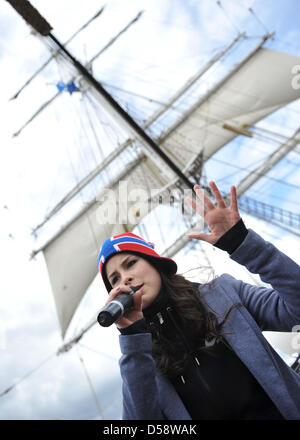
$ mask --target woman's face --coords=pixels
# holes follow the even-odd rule
[[[142,308],[148,307],[158,295],[161,287],[161,278],[159,272],[146,260],[139,256],[127,253],[120,253],[122,254],[117,254],[110,258],[106,265],[106,271],[107,277],[113,289],[114,288],[124,286],[142,286],[140,290],[142,294]]]

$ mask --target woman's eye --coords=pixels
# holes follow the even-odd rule
[[[134,260],[131,260],[127,263],[127,267],[131,267],[137,260],[133,259]],[[118,280],[118,276],[115,276],[111,281],[111,285],[114,285],[117,280]]]
[[[112,285],[116,282],[117,278],[118,277],[114,277],[111,282],[112,284]]]
[[[128,267],[133,265],[130,263],[134,263],[133,264],[137,261],[136,260],[132,260],[130,262],[129,260],[127,267],[128,265]]]

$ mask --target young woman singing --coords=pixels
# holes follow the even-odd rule
[[[174,260],[159,256],[154,250],[153,244],[132,233],[121,234],[107,239],[102,246],[99,257],[99,269],[109,294],[107,304],[123,292],[130,292],[130,286],[139,287],[134,296],[134,308],[116,321],[121,349],[120,369],[123,382],[123,419],[132,420],[136,419],[197,420],[222,419],[240,420],[249,419],[300,419],[300,376],[285,363],[263,336],[262,330],[289,332],[300,323],[300,267],[287,256],[252,230],[246,228],[239,214],[235,186],[231,187],[231,207],[227,207],[215,183],[210,181],[210,186],[216,201],[215,205],[197,184],[194,188],[195,193],[204,203],[204,208],[190,199],[185,200],[204,218],[210,229],[210,233],[196,232],[189,234],[191,239],[203,240],[227,252],[231,259],[246,267],[249,271],[260,275],[261,279],[273,287],[261,287],[245,283],[228,274],[224,274],[205,284],[191,282],[177,273],[177,266]]]

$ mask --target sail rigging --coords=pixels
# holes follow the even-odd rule
[[[30,22],[35,15],[34,26],[51,40],[70,61],[71,69],[75,67],[82,78],[81,82],[113,121],[127,135],[122,144],[132,149],[132,142],[138,152],[137,157],[127,164],[125,171],[128,192],[138,189],[145,193],[151,188],[168,188],[169,193],[173,192],[178,202],[178,190],[183,183],[190,189],[198,181],[190,180],[192,165],[201,157],[203,164],[220,149],[231,141],[246,127],[250,127],[268,115],[300,97],[300,91],[291,87],[289,80],[292,66],[300,62],[299,58],[263,48],[264,42],[273,37],[273,33],[264,35],[257,45],[219,81],[178,117],[178,110],[170,117],[166,128],[156,134],[157,126],[153,128],[152,137],[129,116],[94,78],[65,48],[51,33],[51,26],[43,20],[37,25],[39,18],[34,10],[23,17]],[[100,193],[100,198],[93,200],[66,226],[42,248],[47,266],[63,337],[80,302],[97,273],[96,261],[99,244],[108,236],[133,229],[134,225],[141,221],[148,211],[135,210],[136,202],[125,200],[119,190],[118,185],[124,173],[120,172],[107,187],[112,190],[115,216],[112,223],[103,221],[103,213],[112,210],[112,203],[110,199],[103,200],[106,189]],[[150,118],[147,128],[168,110],[172,112],[170,106],[185,94],[193,84],[239,40],[243,34],[239,34],[228,48],[215,57],[197,74],[171,98],[169,105],[157,110]],[[64,199],[58,206],[62,206],[70,196]],[[259,70],[260,77],[258,82],[255,74]],[[241,196],[245,184],[239,187]],[[122,216],[124,203],[126,216]],[[157,206],[157,199],[150,209]],[[131,222],[127,215],[131,213]],[[51,213],[57,212],[57,207]]]
[[[169,100],[166,104],[160,106],[141,126],[143,130],[147,130],[156,121],[186,92],[187,92],[192,85],[215,63],[222,58],[222,56],[228,52],[245,34],[240,34],[225,48],[220,51],[210,59],[208,63],[203,67],[184,84]],[[33,229],[34,233],[42,226],[81,190],[88,184],[104,169],[113,161],[114,161],[125,148],[131,147],[134,141],[129,138],[122,145],[118,146],[106,157],[103,160],[99,165],[86,176],[49,212],[43,222]],[[97,99],[97,94],[95,98]]]
[[[25,88],[44,70],[53,59],[55,57],[58,55],[59,51],[57,51],[49,57],[26,81],[23,86],[21,86],[17,92],[9,99],[12,100],[16,99]],[[67,45],[82,31],[91,24],[92,20],[93,21],[101,15],[105,8],[105,6],[104,6],[97,12],[85,23],[70,37],[66,40],[64,44]]]
[[[160,147],[182,170],[193,162],[201,152],[204,162],[238,135],[234,131],[224,128],[224,124],[234,125],[238,127],[249,127],[276,110],[300,97],[300,91],[290,87],[290,67],[300,62],[299,58],[261,47],[267,37],[264,37],[259,44],[234,71],[227,75],[208,93],[181,117],[156,140]],[[125,222],[113,225],[100,225],[97,216],[98,203],[94,202],[89,209],[85,209],[73,224],[59,232],[59,236],[43,249],[55,298],[63,336],[76,308],[97,273],[96,261],[99,244],[108,236],[132,229],[133,225]],[[131,171],[127,170],[128,190],[139,188],[147,192],[147,186],[143,183],[146,175],[151,188],[161,188],[168,184],[168,176],[161,173],[160,163],[156,161],[140,138],[135,138],[135,142],[144,155],[143,170],[139,161],[135,162]],[[108,187],[115,192],[115,200],[118,200],[118,188],[114,183]],[[239,196],[248,188],[243,181],[239,189]],[[61,269],[60,259],[70,262]],[[256,71],[261,71],[259,83],[255,78]],[[105,205],[105,201],[101,206],[101,210],[110,209]],[[128,211],[132,209],[134,203],[128,203]],[[268,169],[276,163],[269,161]],[[253,179],[260,174],[250,173]],[[123,178],[120,174],[116,180],[118,182]],[[134,133],[129,133],[130,139],[134,138]],[[137,221],[143,220],[141,214]],[[103,197],[100,193],[98,201]],[[189,170],[185,171],[189,176]]]
[[[85,66],[87,70],[91,69],[92,63],[109,48],[116,42],[118,38],[126,32],[132,25],[138,21],[142,14],[141,10],[134,19],[133,19],[120,31],[100,50],[87,62]],[[43,111],[60,96],[61,90],[59,89],[54,95],[40,106],[34,113],[13,135],[13,137],[19,136],[22,131]],[[57,62],[61,56],[65,62],[63,55],[60,49],[57,49],[54,55],[47,60],[29,80],[21,87],[11,99],[11,100],[17,98],[22,90],[28,85],[50,62],[54,57],[58,58]],[[70,79],[66,82],[71,83],[75,81],[80,83],[81,77],[75,69]],[[97,14],[90,20],[80,29],[83,29],[94,19],[100,15],[100,10],[98,14]],[[65,45],[69,43],[74,37],[78,35],[79,31],[77,31],[73,36],[68,39]],[[102,7],[101,13],[103,9]]]

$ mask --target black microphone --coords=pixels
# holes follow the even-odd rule
[[[101,310],[98,315],[97,320],[100,325],[104,327],[107,327],[113,324],[119,317],[124,315],[127,311],[131,309],[134,303],[133,296],[135,292],[140,288],[131,286],[131,292],[127,293],[122,293],[119,295],[102,309]]]

